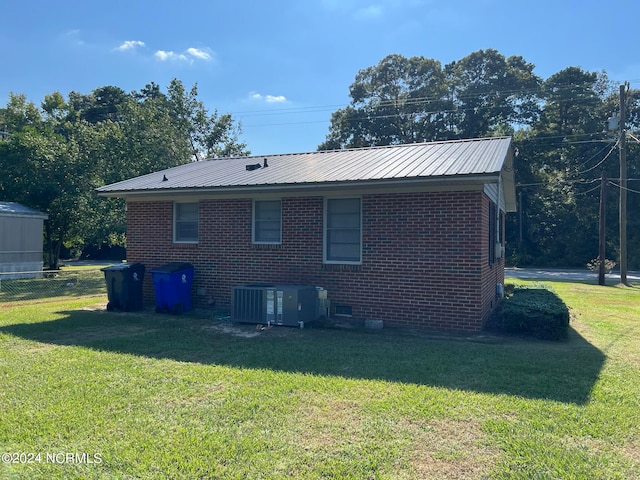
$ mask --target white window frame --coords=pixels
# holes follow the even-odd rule
[[[282,244],[282,201],[279,197],[274,199],[253,200],[252,211],[252,243],[255,244],[278,245]],[[280,222],[279,241],[260,241],[256,239],[256,204],[262,202],[278,202],[280,205],[280,213],[279,224]]]
[[[323,263],[328,264],[335,264],[358,265],[362,265],[363,249],[363,204],[361,196],[346,196],[344,197],[332,197],[324,199],[323,226]],[[359,245],[358,260],[336,260],[328,258],[329,243],[328,240],[328,217],[329,203],[333,201],[338,201],[341,200],[358,200],[359,202]]]
[[[195,244],[199,243],[199,202],[174,202],[173,209],[173,243],[191,244]],[[177,226],[180,220],[178,218],[178,210],[180,205],[189,205],[187,204],[196,205],[197,209],[198,215],[196,222],[196,239],[178,239],[178,230]]]

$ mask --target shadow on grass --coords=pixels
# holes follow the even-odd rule
[[[407,383],[486,393],[546,399],[578,404],[586,403],[605,359],[603,354],[571,328],[568,342],[547,342],[488,336],[466,338],[450,337],[436,338],[390,331],[334,330],[316,328],[298,329],[280,327],[259,331],[252,325],[236,325],[189,315],[178,317],[145,313],[133,314],[78,310],[63,312],[64,318],[53,321],[7,325],[0,328],[0,332],[44,343],[85,347],[97,350],[155,358],[234,367]]]

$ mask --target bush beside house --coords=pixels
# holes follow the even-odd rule
[[[512,334],[522,334],[548,340],[565,340],[568,336],[568,331],[570,316],[568,308],[564,302],[552,291],[547,288],[537,286],[533,287],[518,286],[512,289],[506,289],[509,293],[496,311],[492,319],[487,325],[487,329]]]

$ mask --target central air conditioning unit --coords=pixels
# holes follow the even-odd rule
[[[329,307],[326,290],[319,287],[304,285],[278,285],[252,284],[233,287],[231,317],[232,321],[246,323],[269,324],[301,327],[322,317],[327,316]]]

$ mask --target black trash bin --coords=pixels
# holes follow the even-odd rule
[[[166,311],[177,314],[191,310],[192,306],[192,297],[191,292],[194,273],[194,267],[191,263],[181,262],[173,262],[151,270],[156,298],[156,312],[160,313]]]
[[[143,307],[143,301],[142,288],[145,270],[145,266],[140,263],[122,263],[100,269],[104,272],[107,288],[107,293],[108,297],[107,310],[122,310],[126,311],[141,310]]]

